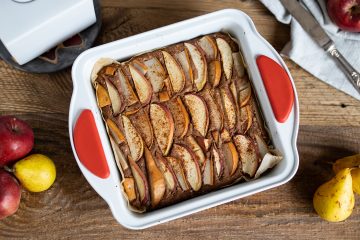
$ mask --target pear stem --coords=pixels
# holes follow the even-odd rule
[[[13,169],[8,167],[8,166],[5,165],[4,168],[4,170],[8,172],[12,173],[15,171]]]

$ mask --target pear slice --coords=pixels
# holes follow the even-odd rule
[[[125,142],[125,137],[115,122],[110,119],[108,119],[107,118],[106,123],[109,129],[110,134],[114,140],[116,144],[121,144]]]
[[[111,102],[109,94],[105,88],[99,84],[97,84],[96,87],[96,94],[98,106],[101,108],[107,106],[111,104]]]
[[[213,161],[218,178],[221,178],[224,172],[224,158],[220,151],[214,146],[213,146],[211,150],[211,157]]]
[[[220,90],[220,95],[221,95],[224,112],[225,117],[225,121],[226,125],[229,129],[230,130],[235,128],[236,122],[236,107],[230,92],[229,93],[228,89],[222,88]]]
[[[167,70],[169,75],[171,85],[174,92],[177,93],[182,91],[185,85],[185,77],[184,73],[182,69],[172,55],[165,51],[162,51],[162,52]]]
[[[204,99],[207,105],[209,113],[209,129],[212,130],[218,130],[222,129],[223,125],[223,115],[218,105],[210,91],[208,89],[204,89],[202,92],[202,96]]]
[[[141,74],[145,75],[147,73],[148,69],[148,67],[143,63],[136,59],[131,61],[131,65],[137,69]]]
[[[256,149],[254,142],[248,137],[244,135],[236,135],[233,139],[240,156],[241,161],[242,165],[242,171],[252,177],[255,175],[256,171],[258,168],[260,160],[260,157]]]
[[[138,161],[141,158],[143,154],[144,146],[143,141],[140,135],[135,128],[131,122],[129,118],[124,115],[122,115],[122,119],[124,132],[126,140],[127,141],[130,152],[131,157],[134,161]]]
[[[167,157],[166,158],[167,162],[170,164],[173,169],[176,176],[179,184],[180,186],[183,191],[187,191],[189,188],[188,182],[187,182],[183,167],[178,159],[174,157],[169,157],[171,156]]]
[[[190,58],[187,50],[185,48],[185,50],[175,54],[175,58],[177,59],[181,66],[184,72],[185,78],[187,82],[192,84],[193,80],[193,72],[190,61]],[[186,87],[186,84],[185,85]]]
[[[140,109],[133,113],[134,114],[127,115],[131,121],[145,143],[149,148],[152,146],[153,142],[153,131],[148,114],[144,108],[140,108]]]
[[[150,199],[149,188],[148,182],[145,175],[144,174],[141,170],[139,166],[130,158],[129,159],[129,164],[135,181],[140,198],[141,203],[144,205],[146,205]]]
[[[252,110],[250,106],[251,105],[246,105],[240,109],[240,120],[241,130],[244,134],[245,133],[249,130],[252,125],[253,121],[253,117]]]
[[[127,77],[120,68],[119,68],[117,72],[117,75],[119,79],[120,85],[120,87],[124,96],[125,101],[127,106],[130,106],[138,102],[139,101]]]
[[[171,155],[179,159],[185,171],[186,178],[191,187],[194,191],[198,191],[201,187],[202,183],[202,180],[200,168],[198,163],[195,158],[196,158],[193,152],[187,147],[183,145],[178,144],[174,144],[172,150]]]
[[[203,173],[203,181],[204,185],[213,185],[214,183],[214,167],[213,162],[211,158],[209,158],[204,162]]]
[[[195,94],[188,94],[184,96],[185,103],[190,113],[191,119],[195,129],[203,136],[205,137],[206,136],[209,124],[209,115],[207,107],[203,98]]]
[[[166,159],[161,156],[157,156],[158,164],[161,171],[164,176],[166,183],[167,189],[171,192],[173,192],[174,191],[176,187],[178,182],[176,178],[176,176],[172,168]]]
[[[124,178],[122,185],[127,196],[128,201],[131,202],[135,200],[136,199],[135,184],[134,178],[130,177]]]
[[[170,111],[167,107],[160,103],[156,104],[151,104],[150,107],[150,120],[153,128],[154,134],[160,149],[163,155],[166,156],[169,152],[173,141],[174,133],[174,121]]]
[[[123,153],[119,147],[111,137],[110,136],[110,141],[115,154],[114,155],[116,163],[118,167],[122,172],[123,174],[127,169],[128,171],[129,167],[126,159]]]
[[[234,63],[233,63],[235,71],[238,77],[241,78],[245,75],[245,69],[243,61],[243,59],[240,52],[235,52],[231,54],[233,55],[232,56]]]
[[[111,104],[113,111],[114,115],[118,115],[119,114],[121,110],[122,104],[121,98],[119,93],[115,86],[108,80],[105,80],[111,102]]]
[[[221,70],[221,65],[220,61],[216,60],[209,62],[208,71],[208,79],[211,84],[213,87],[217,87],[219,85],[221,78],[222,68]]]
[[[150,102],[152,95],[153,91],[151,85],[148,80],[147,80],[143,74],[133,66],[130,63],[129,68],[130,72],[134,83],[137,94],[141,103],[143,104],[147,104]]]
[[[225,142],[230,142],[231,140],[231,136],[228,130],[224,128],[221,132],[220,135],[221,141],[227,143]]]
[[[205,53],[207,59],[211,59],[211,60],[216,58],[217,54],[217,48],[216,44],[213,39],[209,36],[205,36],[201,38],[197,41],[197,43]]]
[[[157,166],[151,152],[146,148],[144,150],[145,155],[146,167],[147,169],[150,186],[151,203],[152,207],[153,207],[157,206],[162,199],[165,193],[166,187],[165,179],[162,173]]]
[[[166,102],[166,105],[169,109],[173,117],[175,126],[175,134],[174,132],[175,137],[183,138],[186,134],[188,131],[190,121],[189,116],[183,103],[180,97],[178,97],[170,100]]]
[[[241,91],[240,90],[239,96],[240,94],[239,101],[239,106],[242,107],[248,104],[251,97],[251,88],[250,86],[246,88]]]
[[[164,81],[166,77],[166,73],[162,65],[159,60],[155,57],[154,58],[150,58],[150,59],[144,62],[144,64],[148,67],[148,71],[147,71],[145,76],[151,83],[153,90],[156,93],[163,89],[164,83]]]
[[[195,67],[195,70],[197,74],[194,74],[194,83],[197,90],[198,91],[202,90],[205,85],[207,81],[207,65],[206,61],[204,57],[199,50],[199,49],[192,44],[188,43],[184,43],[184,44],[188,51],[191,57],[193,63]]]
[[[223,150],[224,158],[226,162],[228,171],[229,171],[229,175],[232,176],[236,171],[238,167],[239,163],[239,156],[235,146],[233,142],[223,143]]]
[[[187,147],[188,145],[192,151],[193,151],[199,163],[200,167],[203,166],[203,165],[205,161],[205,155],[202,149],[198,143],[192,135],[191,135],[186,138]]]
[[[230,80],[232,76],[233,67],[233,63],[232,52],[231,48],[227,41],[221,38],[217,38],[216,41],[221,57],[223,66],[223,69],[227,80]]]

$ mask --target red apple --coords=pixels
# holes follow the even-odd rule
[[[15,117],[9,116],[0,116],[0,166],[3,166],[23,157],[30,152],[33,147],[34,143],[34,135],[33,131],[29,125],[25,122]]]
[[[19,185],[17,181],[12,175],[1,169],[0,170],[0,220],[15,213],[19,207],[21,195],[21,190]]]
[[[328,0],[327,5],[327,10],[329,15],[332,20],[339,28],[352,32],[360,32],[360,0]]]

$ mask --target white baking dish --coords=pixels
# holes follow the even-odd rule
[[[239,10],[226,9],[184,21],[120,40],[96,47],[83,52],[75,61],[72,69],[73,87],[73,93],[70,106],[69,117],[69,132],[72,148],[77,162],[86,179],[96,191],[108,204],[116,220],[122,225],[131,229],[141,229],[194,213],[215,206],[284,184],[292,178],[297,170],[299,161],[296,144],[299,122],[299,108],[294,83],[284,62],[271,45],[262,38],[256,30],[254,24],[248,16]],[[284,158],[278,165],[267,174],[254,181],[244,182],[222,189],[161,209],[152,212],[139,214],[130,211],[119,187],[120,183],[120,175],[117,168],[102,117],[97,105],[94,91],[89,78],[94,64],[98,59],[103,57],[124,60],[142,52],[148,51],[217,31],[224,31],[228,32],[239,41],[240,45],[252,83],[262,110],[263,115],[274,145],[283,154]],[[285,122],[281,123],[276,120],[258,68],[255,60],[258,55],[265,55],[277,62],[286,72],[289,76],[294,93],[294,101],[290,114]],[[90,110],[94,117],[97,129],[110,173],[108,177],[101,178],[91,173],[83,164],[76,151],[73,138],[73,132],[80,114],[85,109]]]

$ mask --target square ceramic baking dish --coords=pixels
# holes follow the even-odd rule
[[[272,188],[285,183],[293,177],[297,170],[299,162],[296,144],[299,122],[299,106],[294,84],[286,65],[272,46],[261,37],[250,18],[241,11],[232,9],[225,9],[143,33],[96,47],[83,52],[75,61],[72,69],[73,91],[69,113],[69,132],[72,149],[80,169],[87,180],[94,189],[108,204],[116,220],[122,225],[131,229],[141,229],[165,222]],[[255,180],[240,183],[154,211],[145,213],[135,213],[129,210],[120,188],[120,174],[117,168],[103,120],[97,105],[94,91],[90,79],[91,72],[95,62],[100,58],[110,58],[122,61],[140,53],[148,51],[218,31],[228,32],[238,40],[252,85],[258,101],[273,144],[283,155],[283,160],[266,174]]]

